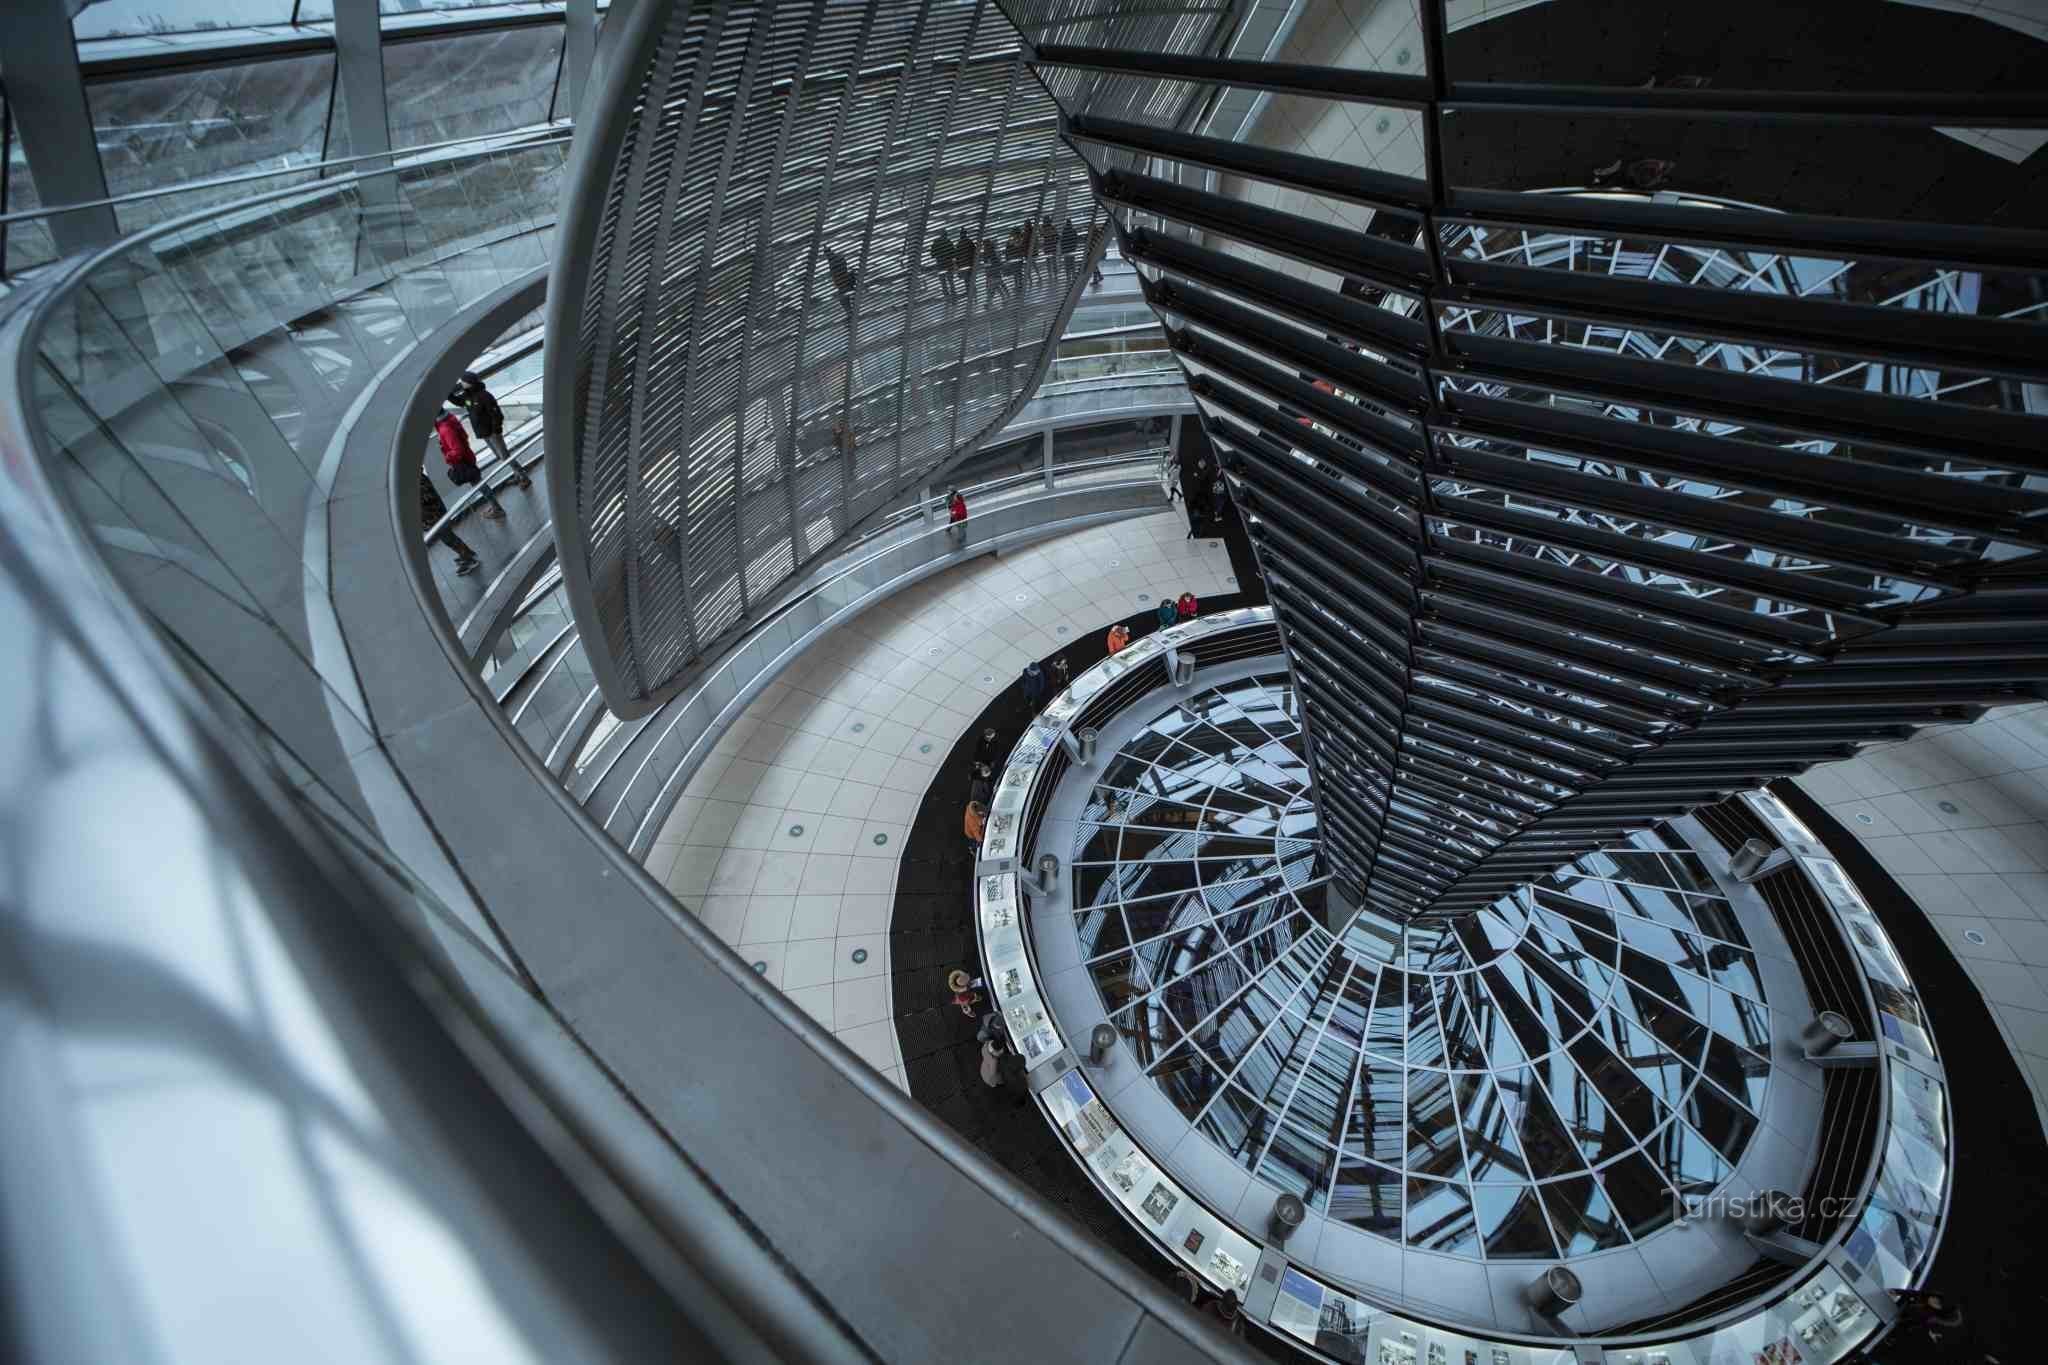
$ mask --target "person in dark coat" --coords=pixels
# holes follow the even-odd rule
[[[977,765],[985,766],[991,769],[998,758],[998,734],[995,728],[988,727],[983,729],[977,741],[974,760]]]
[[[1204,515],[1210,504],[1211,487],[1197,476],[1191,476],[1184,485],[1184,509],[1188,522],[1187,539],[1193,540],[1199,533]]]
[[[1022,673],[1022,688],[1024,701],[1034,714],[1042,707],[1049,688],[1046,676],[1038,661],[1034,660],[1027,663]]]
[[[1070,216],[1060,225],[1059,240],[1061,253],[1066,259],[1066,269],[1071,271],[1077,268],[1079,263],[1076,252],[1080,242],[1080,236]]]
[[[929,254],[940,278],[945,297],[952,298],[956,294],[952,274],[955,264],[956,248],[943,226],[929,244]]]
[[[1056,694],[1064,691],[1071,685],[1071,666],[1065,654],[1061,653],[1055,657],[1051,666],[1051,690]]]
[[[852,296],[857,286],[857,275],[844,256],[836,250],[828,246],[823,251],[836,292],[841,302],[850,307]]]
[[[422,532],[429,531],[448,515],[448,508],[427,474],[422,470],[419,474],[419,495]],[[480,561],[471,547],[451,529],[443,532],[438,539],[456,555],[456,573],[460,576],[467,576],[477,571]]]
[[[963,232],[955,249],[954,260],[962,279],[963,297],[971,303],[973,288],[973,274],[976,261],[976,240]]]
[[[452,398],[466,413],[471,431],[491,448],[497,458],[513,470],[515,482],[522,490],[531,488],[531,477],[515,463],[504,436],[504,417],[502,409],[479,374],[465,371]]]
[[[976,763],[973,768],[969,799],[985,806],[992,802],[993,792],[992,770],[987,763]]]
[[[1227,518],[1230,508],[1227,486],[1223,478],[1219,477],[1211,483],[1209,516],[1212,522],[1218,523],[1218,533],[1221,533],[1221,525]]]
[[[461,423],[453,408],[444,406],[435,421],[435,433],[443,455],[450,482],[461,487],[475,486],[490,505],[484,515],[490,519],[503,520],[506,514],[490,486],[482,480],[481,473]]]

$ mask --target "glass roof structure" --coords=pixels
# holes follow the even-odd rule
[[[1260,1179],[1331,1218],[1410,1247],[1490,1260],[1548,1260],[1623,1246],[1668,1224],[1682,1200],[1725,1181],[1756,1128],[1769,1075],[1770,1022],[1757,965],[1731,908],[1698,856],[1665,828],[1637,832],[1625,845],[1587,855],[1466,917],[1404,921],[1367,910],[1333,935],[1317,902],[1327,880],[1313,874],[1319,823],[1309,801],[1297,696],[1283,673],[1212,687],[1156,716],[1104,766],[1075,832],[1072,872],[1075,933],[1104,1007],[1157,1086],[1206,1139]]]
[[[1822,37],[1744,28],[1745,6],[1666,7],[1617,48],[1576,4],[1454,9],[1399,0],[1312,8],[1256,43],[1209,6],[1009,0],[1191,383],[1267,580],[1298,681],[1326,869],[1343,905],[1402,915],[1471,914],[1581,854],[1714,799],[2002,701],[2038,697],[2048,672],[2047,541],[2048,323],[2040,157],[2021,165],[1947,135],[1954,127],[2048,124],[2048,49],[1991,23],[1899,5],[1872,6],[1873,39],[1851,70]],[[1673,64],[1710,45],[1713,82]]]
[[[97,0],[78,9],[71,24],[104,194],[115,199],[184,186],[178,193],[115,204],[115,225],[121,233],[293,182],[285,173],[304,166],[304,180],[348,170],[313,170],[323,162],[383,152],[387,147],[355,145],[341,68],[348,59],[337,42],[333,0]],[[573,115],[565,69],[572,60],[564,0],[476,4],[461,0],[382,0],[372,66],[379,67],[388,149],[398,153],[464,138],[521,132],[566,123]],[[1,215],[32,210],[44,204],[24,155],[22,131],[0,87]],[[44,223],[0,225],[5,274],[32,269],[60,255]],[[260,187],[212,181],[269,173]],[[610,6],[594,6],[600,24]]]
[[[906,491],[969,455],[1032,395],[1085,283],[1097,212],[1082,159],[1058,139],[1059,110],[1024,64],[1016,32],[993,4],[888,3],[758,7],[648,6],[617,21],[609,87],[579,133],[550,292],[550,336],[575,340],[550,351],[546,449],[565,581],[610,710],[632,718],[674,694],[709,647],[758,614],[788,579]],[[972,271],[936,265],[962,234],[977,243]]]

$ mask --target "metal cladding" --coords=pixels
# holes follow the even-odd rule
[[[1423,3],[1406,36],[1368,43],[1372,17],[1253,43],[1215,31],[1219,12],[1097,0],[1014,0],[1005,6],[1025,34],[1185,368],[1269,585],[1300,691],[1327,866],[1351,901],[1397,916],[1469,913],[1586,852],[1730,793],[2042,691],[2048,672],[2048,386],[2048,239],[2020,168],[2007,182],[1852,175],[1825,185],[1784,172],[1812,144],[1947,166],[1949,126],[2048,122],[2039,83],[2014,94],[1721,91],[1709,81],[1539,85],[1532,65],[1502,82],[1463,79],[1459,54],[1502,45],[1506,24],[1566,23],[1569,6],[1542,6],[1447,36],[1441,0]],[[1655,141],[1709,152],[1700,181],[1778,178],[1788,213],[1683,190],[1686,162],[1638,150]],[[1514,51],[1600,53],[1564,38]]]
[[[1029,397],[1085,278],[1084,245],[960,277],[937,269],[929,247],[940,231],[997,245],[1026,220],[1073,226],[1083,245],[1095,211],[1082,160],[1058,139],[1058,108],[1021,62],[1017,34],[993,4],[689,4],[649,0],[610,16],[605,84],[584,110],[563,204],[548,303],[546,455],[563,576],[594,673],[610,710],[624,718],[645,714],[687,682],[697,661],[767,609],[779,588],[871,514],[973,450]]]

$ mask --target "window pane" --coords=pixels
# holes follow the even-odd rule
[[[95,82],[86,88],[110,195],[116,196],[263,169],[284,169],[321,159],[334,62],[330,54],[307,54],[287,58]],[[118,208],[122,231],[132,232],[164,218],[291,183],[283,177],[257,185],[226,186]]]
[[[293,0],[100,0],[77,13],[73,20],[74,35],[78,40],[189,32],[291,23],[293,16]]]
[[[383,50],[392,147],[400,149],[546,123],[562,45],[563,29],[559,24],[387,43]]]

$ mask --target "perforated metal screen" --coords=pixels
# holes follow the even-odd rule
[[[1006,0],[1035,53],[1183,364],[1266,576],[1301,695],[1325,859],[1353,900],[1390,914],[1472,912],[1582,853],[1721,796],[2001,702],[2040,696],[2047,665],[2048,222],[2041,158],[2009,166],[1981,137],[2036,139],[2048,125],[2048,52],[1992,22],[1871,5],[1848,64],[1827,30],[1787,35],[1751,6],[1644,5],[1600,29],[1587,6],[1456,7],[1452,32],[1442,0],[1313,3],[1259,44],[1210,7],[1131,0]]]
[[[608,705],[623,717],[642,713],[674,691],[708,649],[761,611],[780,585],[869,515],[972,450],[1028,397],[1085,276],[1094,209],[1083,162],[1058,137],[1058,108],[1020,61],[1017,33],[993,4],[989,3],[643,4],[611,18],[610,95],[583,118],[562,217],[549,304],[547,456],[565,582]],[[939,235],[978,243],[972,268],[941,269],[933,246]],[[1012,234],[1032,221],[1030,250]]]

